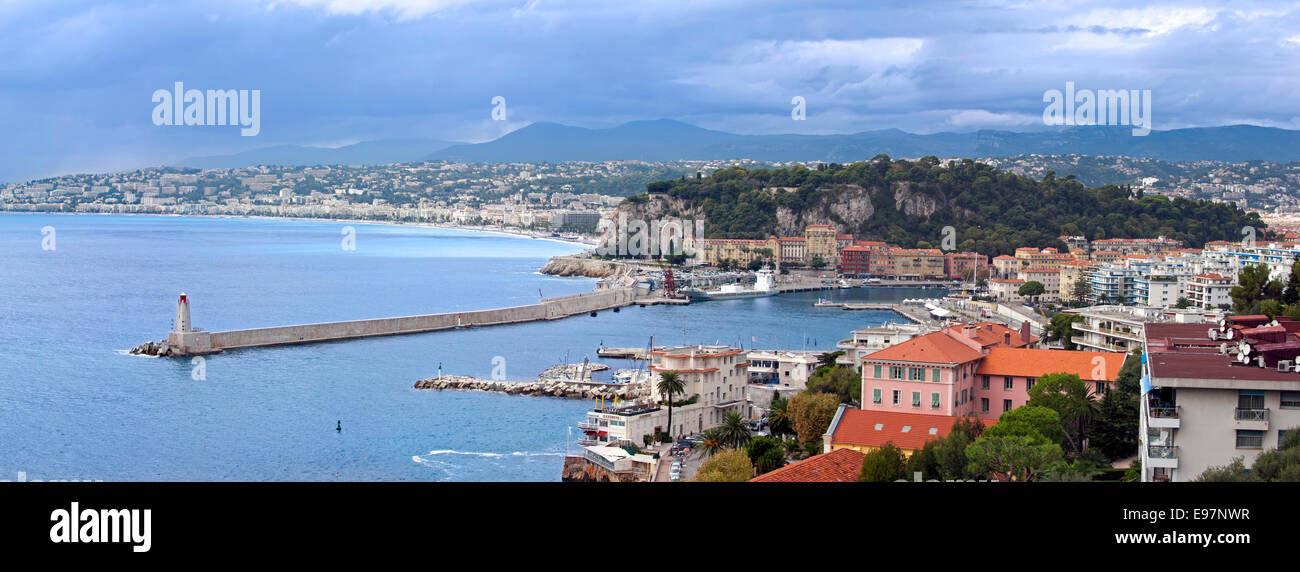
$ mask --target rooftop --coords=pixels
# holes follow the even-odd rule
[[[901,449],[914,451],[922,448],[926,442],[948,435],[958,417],[952,416],[855,409],[845,409],[831,437],[831,443],[836,444],[878,447],[891,442]],[[986,426],[991,425],[995,420],[983,420]]]
[[[1126,354],[1115,352],[1069,351],[1065,350],[993,347],[980,362],[976,373],[980,375],[998,375],[1036,378],[1050,373],[1069,373],[1074,374],[1085,380],[1098,381],[1093,371],[1101,364],[1105,381],[1115,381],[1126,358]]]
[[[851,449],[838,449],[827,453],[821,454],[777,469],[754,478],[750,482],[855,482],[861,470],[864,453]]]

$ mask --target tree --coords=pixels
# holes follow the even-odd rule
[[[1191,300],[1185,297],[1179,297],[1175,305],[1175,309],[1185,309],[1190,308],[1192,304]]]
[[[894,445],[891,441],[880,447],[873,450],[865,455],[858,478],[858,482],[891,482],[903,478],[907,460],[901,449]]]
[[[1033,298],[1041,295],[1045,293],[1045,286],[1040,282],[1031,280],[1026,282],[1019,287],[1018,292],[1020,296]]]
[[[1258,455],[1248,471],[1242,457],[1235,458],[1227,465],[1210,467],[1201,473],[1196,480],[1202,482],[1300,482],[1300,426],[1286,429],[1277,449],[1268,450]]]
[[[823,268],[828,264],[820,257],[814,257],[809,264],[812,268],[817,269]]]
[[[733,449],[727,449],[709,458],[703,463],[693,479],[694,482],[746,482],[754,476],[754,468],[749,458],[744,452]]]
[[[927,478],[937,478],[943,480],[976,478],[984,473],[973,474],[968,469],[968,460],[966,456],[966,448],[984,433],[985,429],[983,422],[975,418],[957,418],[947,436],[927,441],[922,449],[913,453],[908,459],[906,474],[920,473]]]
[[[853,367],[841,365],[834,365],[830,367],[819,367],[808,380],[806,390],[813,392],[833,394],[837,396],[840,402],[855,406],[860,404],[862,380],[860,373]]]
[[[1278,299],[1284,286],[1276,281],[1270,281],[1270,269],[1266,264],[1262,264],[1248,265],[1244,266],[1238,275],[1238,285],[1233,287],[1229,293],[1233,301],[1232,309],[1239,313],[1253,313],[1258,311],[1257,303],[1263,299]]]
[[[1105,394],[1097,405],[1096,415],[1088,429],[1091,445],[1112,460],[1130,456],[1137,452],[1138,444],[1141,351],[1136,351],[1127,357],[1125,364],[1121,369],[1113,389]]]
[[[768,422],[768,427],[772,436],[777,437],[784,436],[793,432],[791,418],[787,415],[788,400],[784,398],[780,397],[779,393],[774,392],[772,401],[766,417]]]
[[[1075,454],[1081,453],[1086,423],[1091,419],[1094,409],[1094,403],[1091,398],[1088,386],[1077,374],[1055,373],[1041,376],[1029,390],[1029,400],[1027,405],[1047,407],[1058,413],[1064,425],[1068,443]]]
[[[761,474],[778,468],[784,464],[785,454],[781,441],[765,436],[756,436],[744,448],[747,455],[755,466],[757,473]],[[769,453],[775,453],[775,457],[770,456]]]
[[[662,371],[657,386],[658,392],[668,400],[668,424],[665,432],[671,436],[673,435],[672,421],[673,403],[673,396],[684,393],[684,382],[677,371],[673,370]]]
[[[1065,433],[1059,413],[1052,409],[1028,404],[1004,413],[1000,416],[998,423],[985,430],[983,434],[990,437],[1025,436],[1030,437],[1041,437],[1043,442],[1060,444],[1065,441]]]
[[[727,447],[736,448],[741,448],[748,444],[752,437],[752,433],[746,421],[739,413],[733,412],[728,412],[725,416],[722,425],[719,427],[721,440],[725,443]]]
[[[835,394],[819,393],[806,391],[792,397],[787,406],[787,413],[792,420],[794,428],[799,440],[805,447],[817,444],[828,427],[840,403],[839,398]]]
[[[726,442],[723,436],[721,428],[715,427],[704,430],[701,435],[700,447],[706,456],[711,456],[716,454],[726,448]]]
[[[1289,306],[1300,304],[1300,254],[1297,254],[1293,261],[1290,271],[1288,275],[1288,279],[1280,301],[1283,304]]]
[[[1072,324],[1084,322],[1084,317],[1077,314],[1072,314],[1063,312],[1052,316],[1046,328],[1047,341],[1060,341],[1064,350],[1074,350],[1075,347],[1072,341],[1073,328]]]
[[[782,467],[786,464],[786,456],[781,448],[777,447],[769,450],[764,453],[754,462],[756,471],[759,474],[767,473]]]
[[[1081,277],[1072,285],[1071,292],[1071,298],[1077,302],[1085,302],[1091,294],[1091,287],[1089,282],[1085,279]]]
[[[1061,447],[1053,443],[1045,443],[1041,437],[1017,436],[991,437],[986,435],[980,437],[967,447],[966,455],[969,459],[970,471],[988,474],[1002,481],[1030,482],[1036,479],[1043,469],[1062,457]]]

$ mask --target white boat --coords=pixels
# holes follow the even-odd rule
[[[772,271],[768,269],[761,269],[756,274],[756,283],[751,287],[738,284],[726,284],[715,290],[690,289],[685,292],[691,301],[700,301],[775,296],[778,292],[774,284],[774,276]]]

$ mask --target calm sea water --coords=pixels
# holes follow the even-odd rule
[[[510,306],[592,290],[593,279],[546,277],[535,272],[549,257],[579,250],[572,245],[496,234],[402,226],[354,224],[356,249],[343,249],[342,222],[128,216],[0,214],[0,478],[122,480],[408,480],[467,481],[558,480],[570,430],[591,404],[583,401],[470,392],[432,392],[412,389],[414,381],[442,372],[490,377],[495,357],[505,358],[507,378],[528,381],[549,364],[595,357],[598,345],[643,347],[653,334],[657,343],[744,343],[744,347],[830,349],[853,329],[896,318],[891,314],[811,307],[819,293],[695,304],[689,307],[632,308],[556,321],[318,344],[232,351],[206,358],[204,381],[193,380],[191,361],[126,355],[124,351],[144,341],[162,339],[171,327],[177,293],[189,293],[195,327],[217,330]],[[889,301],[938,291],[855,289],[820,295],[845,300]],[[42,249],[43,227],[54,228],[54,250]],[[605,360],[616,369],[632,363]]]

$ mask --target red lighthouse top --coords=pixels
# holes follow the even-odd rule
[[[179,297],[178,303],[186,303],[188,302],[186,293],[181,293]]]

